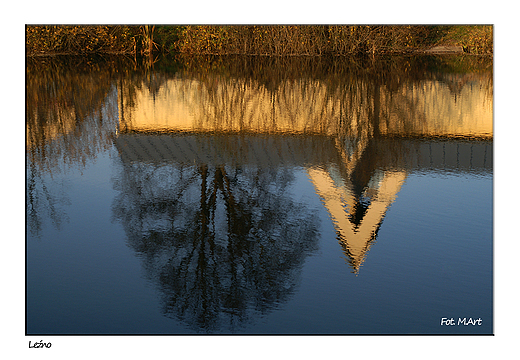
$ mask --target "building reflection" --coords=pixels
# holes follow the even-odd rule
[[[257,166],[262,169],[304,167],[336,230],[339,242],[353,271],[358,272],[385,216],[410,171],[492,171],[492,87],[489,74],[437,75],[403,83],[399,85],[356,75],[339,85],[333,78],[317,79],[302,77],[278,79],[275,84],[247,78],[231,78],[214,73],[199,76],[190,73],[156,80],[162,84],[154,87],[153,95],[147,86],[122,86],[120,93],[120,131],[116,144],[124,161],[157,161],[166,159],[185,164],[224,164],[228,166]],[[129,90],[132,96],[128,102],[125,95]]]
[[[288,300],[297,285],[299,273],[306,257],[317,248],[320,225],[316,211],[297,201],[290,190],[296,173],[304,171],[329,215],[345,258],[354,273],[358,273],[389,209],[411,171],[490,171],[492,167],[492,126],[490,100],[474,83],[454,89],[460,96],[453,96],[453,87],[441,81],[428,80],[390,91],[383,85],[360,78],[344,87],[335,87],[326,81],[303,79],[280,80],[277,86],[207,74],[202,78],[190,75],[155,79],[161,86],[121,84],[119,105],[120,125],[115,144],[121,158],[121,174],[115,181],[120,194],[113,204],[114,216],[125,225],[130,246],[142,256],[148,276],[161,288],[164,315],[180,319],[197,331],[208,332],[232,331]],[[443,105],[430,106],[431,99]]]

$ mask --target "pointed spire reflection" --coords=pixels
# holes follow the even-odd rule
[[[395,172],[386,171],[375,175],[381,178],[377,183],[368,187],[365,191],[370,194],[369,204],[362,204],[361,195],[356,196],[351,186],[345,184],[337,185],[326,170],[318,168],[309,168],[308,175],[330,216],[338,235],[339,241],[348,260],[355,272],[359,272],[360,267],[363,262],[373,240],[374,240],[388,208],[395,199],[406,177],[405,171]],[[359,208],[363,208],[360,215]]]

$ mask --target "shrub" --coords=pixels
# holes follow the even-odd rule
[[[43,26],[26,26],[26,55],[49,54],[77,54],[114,53],[127,53],[135,51],[137,31],[137,28],[128,26],[74,25],[65,25],[61,26],[51,25]]]

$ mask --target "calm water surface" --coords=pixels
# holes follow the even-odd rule
[[[152,68],[118,60],[66,60],[27,63],[26,200],[26,334],[493,334],[493,249],[492,194],[493,187],[492,62],[483,58],[423,57],[367,60],[323,59],[194,59],[160,60]],[[454,319],[454,325],[441,325],[443,318]]]

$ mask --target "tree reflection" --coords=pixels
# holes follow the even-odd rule
[[[115,86],[116,64],[108,62],[93,62],[86,58],[67,58],[39,60],[28,59],[26,70],[26,157],[27,161],[26,176],[26,210],[28,227],[34,235],[39,236],[46,218],[50,219],[57,230],[69,218],[61,205],[69,204],[69,200],[63,189],[63,184],[58,181],[59,175],[72,167],[83,168],[89,160],[94,159],[100,151],[107,149],[111,146],[117,123],[117,92]]]
[[[125,226],[130,244],[142,257],[148,276],[160,285],[164,315],[182,320],[197,332],[232,332],[287,301],[294,292],[303,261],[317,246],[317,219],[313,211],[294,201],[289,194],[289,187],[295,177],[289,168],[262,169],[255,166],[235,166],[202,164],[186,166],[169,163],[155,164],[135,162],[122,164],[122,170],[114,185],[120,192],[113,205],[114,217]]]
[[[49,218],[56,229],[60,229],[63,223],[68,221],[68,217],[66,213],[60,205],[69,205],[70,201],[63,191],[59,192],[55,191],[54,188],[47,185],[41,172],[34,163],[30,163],[27,171],[26,192],[26,207],[27,225],[32,234],[38,236],[41,232],[43,228],[43,222],[45,218]]]

